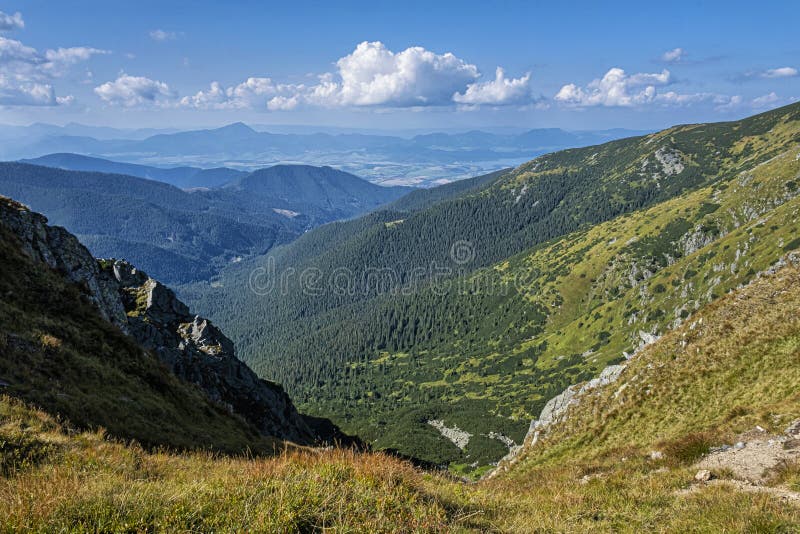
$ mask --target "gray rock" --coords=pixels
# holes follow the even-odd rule
[[[62,274],[70,281],[86,289],[85,293],[96,306],[102,317],[127,332],[127,319],[115,287],[110,285],[107,278],[101,275],[98,264],[87,249],[71,234],[63,228],[49,226],[45,217],[10,199],[0,196],[0,223],[10,229],[18,238],[24,251],[33,259],[43,263]]]
[[[701,482],[706,482],[712,479],[713,475],[710,470],[708,470],[704,469],[697,472],[694,478],[696,481]]]

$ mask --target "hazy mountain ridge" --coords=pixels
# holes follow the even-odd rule
[[[254,130],[243,123],[236,123],[219,128],[158,134],[142,139],[98,139],[84,135],[92,129],[80,128],[67,129],[73,135],[52,135],[52,129],[27,133],[25,127],[16,127],[17,137],[11,136],[0,152],[0,157],[7,159],[35,158],[54,153],[75,153],[144,165],[169,166],[232,167],[238,170],[248,170],[269,165],[302,163],[319,166],[330,165],[366,178],[373,182],[403,185],[433,185],[439,180],[452,181],[519,164],[537,155],[567,147],[591,145],[643,133],[630,130],[617,130],[570,132],[554,128],[535,129],[519,134],[500,134],[481,132],[426,134],[408,138],[389,135],[350,133],[296,133],[276,134]]]
[[[242,171],[223,167],[210,169],[204,169],[193,167],[181,167],[163,168],[126,163],[68,153],[55,153],[31,159],[23,159],[19,162],[49,167],[53,167],[68,170],[86,171],[128,175],[167,183],[183,189],[198,188],[212,188],[221,186],[246,173]]]
[[[302,166],[288,168],[294,179],[314,183],[315,187],[287,190],[285,180],[276,179],[287,167],[266,169],[253,173],[253,177],[229,188],[209,190],[185,191],[161,182],[117,174],[63,170],[20,163],[0,163],[0,192],[24,202],[75,233],[99,255],[128,258],[167,283],[207,279],[225,264],[253,254],[264,253],[276,245],[289,242],[310,228],[332,220],[354,216],[402,196],[408,189],[380,187],[340,171]]]

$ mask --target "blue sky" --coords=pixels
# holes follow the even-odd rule
[[[785,104],[800,98],[799,2],[612,2],[324,2],[90,1],[58,2],[34,0],[0,2],[0,123],[69,122],[117,126],[184,127],[213,126],[241,120],[253,124],[299,124],[382,129],[514,127],[613,128],[659,128],[676,123],[731,119]]]

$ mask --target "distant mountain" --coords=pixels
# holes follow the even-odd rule
[[[433,133],[411,137],[356,133],[272,133],[255,130],[241,122],[218,128],[158,134],[146,137],[128,138],[113,136],[114,131],[99,131],[93,136],[93,128],[65,127],[0,127],[0,157],[7,159],[35,158],[54,153],[73,153],[156,167],[233,167],[246,170],[279,164],[306,164],[318,166],[331,166],[356,174],[376,183],[427,186],[483,174],[522,163],[544,153],[566,148],[590,145],[643,133],[626,130],[588,131],[571,132],[555,128],[534,129],[518,134],[491,133],[477,130],[463,133]],[[184,187],[186,182],[173,181],[177,185]]]
[[[251,198],[254,196],[277,204],[284,203],[288,207],[305,212],[310,208],[330,210],[340,218],[345,218],[374,209],[382,205],[395,200],[414,189],[407,187],[384,187],[373,184],[351,174],[328,167],[318,167],[303,165],[278,165],[249,173],[234,180],[223,188],[227,192],[235,192]],[[303,203],[309,208],[302,209]]]
[[[97,255],[118,257],[130,260],[167,283],[174,283],[208,279],[224,265],[254,254],[261,254],[280,244],[288,243],[310,228],[338,219],[353,217],[398,198],[407,192],[406,188],[385,188],[333,169],[303,166],[266,169],[243,177],[225,189],[186,191],[161,182],[120,174],[66,170],[23,163],[0,163],[0,193],[18,199],[74,233]]]
[[[219,168],[205,169],[194,167],[182,167],[162,168],[121,162],[69,153],[55,153],[31,159],[23,159],[22,162],[31,164],[70,170],[86,171],[121,174],[154,180],[170,184],[183,189],[203,187],[211,188],[220,186],[248,173],[224,167]]]

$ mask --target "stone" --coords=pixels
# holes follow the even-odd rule
[[[660,451],[651,451],[649,455],[649,459],[652,460],[660,460],[664,458],[664,453]]]
[[[785,434],[793,436],[800,435],[800,419],[798,419],[794,421],[785,429]]]
[[[713,475],[710,470],[704,469],[697,472],[694,479],[699,482],[706,482],[712,479]]]

